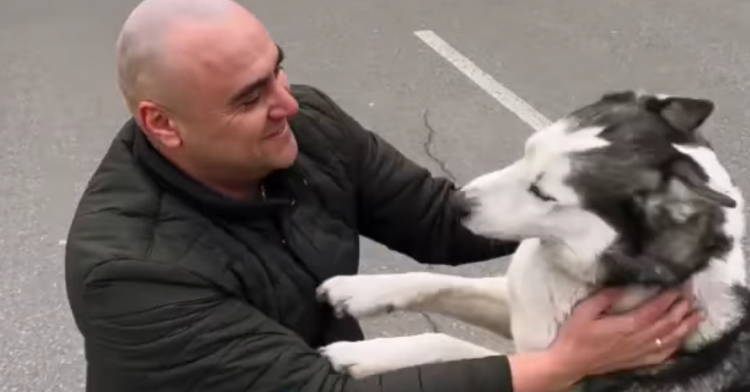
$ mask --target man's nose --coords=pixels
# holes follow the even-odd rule
[[[297,114],[299,107],[298,102],[291,92],[287,85],[283,85],[278,83],[274,92],[274,101],[270,110],[269,117],[274,120],[280,120]]]

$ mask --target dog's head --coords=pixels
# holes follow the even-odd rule
[[[732,248],[732,239],[724,228],[727,211],[737,208],[742,201],[739,193],[699,129],[715,108],[711,101],[686,97],[669,97],[641,94],[630,91],[605,95],[596,102],[579,109],[529,138],[522,158],[502,170],[483,175],[471,181],[462,190],[471,209],[464,222],[469,229],[481,235],[500,238],[534,238],[559,243],[575,257],[559,261],[563,268],[583,279],[604,285],[615,285],[636,283],[663,286],[677,285],[704,268],[711,259],[720,258]]]

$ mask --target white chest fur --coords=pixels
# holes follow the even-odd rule
[[[531,239],[523,242],[514,255],[507,272],[511,312],[511,329],[516,350],[520,352],[541,350],[546,348],[552,343],[561,325],[567,317],[574,304],[589,294],[589,289],[584,285],[572,279],[545,259],[547,253],[538,239]]]

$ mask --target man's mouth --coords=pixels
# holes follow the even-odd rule
[[[264,138],[265,139],[269,139],[277,137],[281,135],[287,130],[288,124],[289,123],[285,122],[282,125],[268,133]]]

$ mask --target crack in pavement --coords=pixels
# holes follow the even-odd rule
[[[426,155],[438,165],[443,173],[452,181],[456,182],[457,181],[456,177],[448,167],[446,162],[442,159],[438,157],[432,152],[431,147],[434,143],[434,138],[437,133],[430,123],[429,118],[429,108],[424,110],[423,117],[423,123],[428,132],[426,140],[422,145],[424,151]]]
[[[424,152],[432,161],[438,165],[445,176],[453,182],[457,181],[456,177],[448,167],[446,162],[433,153],[432,148],[437,131],[434,129],[429,120],[429,108],[426,108],[423,114],[423,122],[424,126],[427,130],[427,136],[425,141],[422,146]],[[442,332],[437,322],[429,315],[423,312],[420,312],[421,315],[429,325],[430,329],[435,333],[439,333]],[[434,271],[434,267],[430,265],[426,265],[426,271]]]

